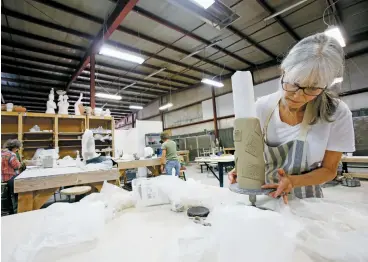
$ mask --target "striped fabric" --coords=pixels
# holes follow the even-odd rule
[[[268,117],[264,126],[264,139],[265,175],[266,175],[265,179],[267,184],[272,183],[278,183],[278,169],[283,168],[286,173],[292,175],[299,175],[311,171],[311,169],[308,165],[307,156],[307,147],[306,138],[309,128],[310,128],[308,119],[303,119],[299,136],[296,140],[290,141],[282,145],[275,147],[268,146],[267,141],[267,130],[268,124],[274,111],[274,107],[273,109]],[[302,198],[312,198],[310,197],[322,198],[323,194],[320,185],[315,185],[313,186],[309,186],[294,188],[292,193],[295,197]],[[277,100],[276,107],[278,102]],[[308,111],[308,107],[306,111]],[[306,115],[310,115],[306,113]]]

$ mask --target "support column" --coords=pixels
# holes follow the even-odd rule
[[[218,130],[217,113],[216,105],[216,101],[215,90],[213,86],[211,87],[212,91],[212,100],[213,108],[214,124],[215,138],[219,139],[218,132],[219,134]]]
[[[95,103],[95,55],[93,52],[90,57],[90,106],[93,110],[94,109],[96,104]]]
[[[135,117],[133,112],[132,115],[132,128],[135,128]]]

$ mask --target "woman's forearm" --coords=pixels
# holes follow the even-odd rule
[[[313,185],[317,185],[330,181],[335,178],[336,174],[336,171],[334,172],[328,168],[322,167],[302,175],[293,175],[289,176],[290,181],[291,180],[293,187],[309,186]]]

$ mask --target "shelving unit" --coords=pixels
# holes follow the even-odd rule
[[[59,115],[39,113],[32,113],[28,112],[24,113],[10,112],[1,111],[1,116],[1,140],[2,146],[9,139],[17,139],[23,142],[23,146],[20,151],[23,159],[31,159],[38,148],[42,148],[49,149],[58,147],[60,159],[69,154],[72,157],[76,157],[76,150],[81,151],[81,144],[82,136],[86,128],[97,128],[101,126],[106,130],[111,130],[112,141],[108,140],[104,142],[97,140],[96,145],[96,149],[106,148],[110,146],[112,149],[112,155],[114,155],[114,119],[111,117],[82,116],[68,115]],[[41,132],[32,132],[28,131],[35,125],[39,125]],[[46,132],[41,130],[53,130]]]
[[[112,148],[109,152],[113,157],[115,152],[114,147],[114,131],[115,127],[114,118],[112,117],[105,117],[91,116],[87,116],[87,121],[89,130],[90,129],[95,129],[101,126],[104,130],[111,130],[111,132],[112,140],[105,140],[105,142],[104,142],[97,140],[95,141],[96,149],[108,148],[108,147]],[[108,135],[107,134],[109,133],[98,132],[94,132],[94,134]],[[99,152],[103,154],[105,152]]]

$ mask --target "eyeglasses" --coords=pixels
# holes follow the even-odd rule
[[[283,80],[284,74],[281,79],[282,89],[288,92],[296,92],[300,89],[303,90],[304,94],[308,95],[309,96],[317,96],[321,94],[325,89],[327,86],[325,88],[315,87],[302,87],[295,83],[292,84],[284,81]]]

